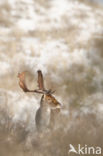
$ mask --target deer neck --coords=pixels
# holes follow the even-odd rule
[[[41,99],[40,106],[43,110],[49,110],[49,108],[50,110],[49,105],[45,99],[44,95],[45,96],[44,94]]]

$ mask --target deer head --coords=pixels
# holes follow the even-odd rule
[[[29,89],[28,88],[25,82],[25,72],[20,73],[18,74],[19,80],[19,85],[21,89],[25,92],[31,92],[38,93],[44,95],[43,98],[44,96],[43,100],[45,100],[46,104],[47,102],[50,107],[51,105],[51,108],[59,108],[60,110],[61,105],[52,94],[55,92],[50,89],[46,90],[48,89],[45,89],[44,84],[43,75],[41,71],[42,70],[39,70],[37,71],[38,75],[38,89],[31,90]]]

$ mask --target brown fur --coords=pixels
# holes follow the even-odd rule
[[[55,97],[49,94],[50,95],[45,95],[45,99],[48,103],[50,106],[54,107],[61,106],[61,105],[55,98]]]

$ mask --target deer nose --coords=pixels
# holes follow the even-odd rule
[[[55,108],[61,109],[61,104],[58,102],[55,106]]]
[[[59,103],[56,108],[61,108],[61,104]]]

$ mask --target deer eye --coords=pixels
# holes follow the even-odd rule
[[[51,101],[50,97],[49,99],[48,97],[48,101]]]

